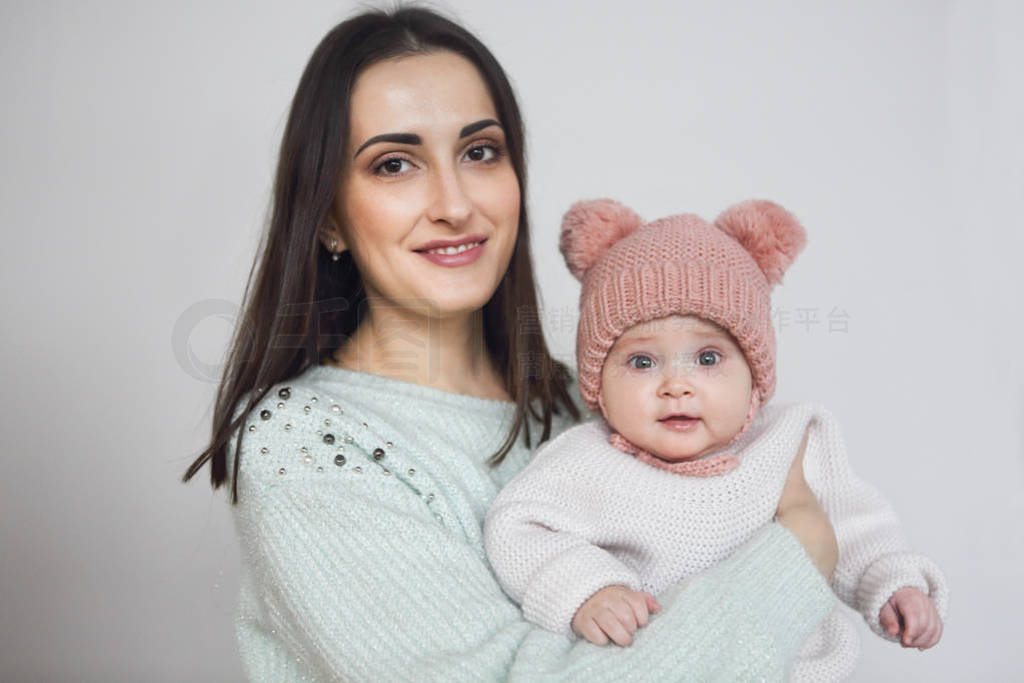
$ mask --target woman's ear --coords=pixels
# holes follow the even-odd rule
[[[332,223],[329,227],[320,231],[319,236],[322,244],[331,254],[336,256],[341,253],[348,250],[340,231]]]

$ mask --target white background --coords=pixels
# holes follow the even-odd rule
[[[1024,12],[1015,2],[476,2],[445,4],[492,48],[514,81],[525,113],[530,151],[530,203],[548,336],[557,356],[571,359],[577,289],[555,248],[560,215],[575,199],[611,195],[649,218],[685,211],[712,217],[734,200],[768,197],[795,211],[809,231],[809,244],[778,290],[779,400],[817,400],[830,407],[843,423],[855,468],[893,499],[914,548],[939,560],[952,582],[951,609],[943,642],[930,652],[903,651],[863,630],[864,651],[855,680],[1010,680],[1024,677],[1019,638],[1024,598],[1024,493],[1021,224],[1024,99],[1021,90]],[[197,363],[218,366],[265,217],[275,156],[291,96],[305,62],[324,32],[355,8],[343,2],[10,2],[0,8],[0,174],[0,219],[3,227],[2,444],[0,484],[0,678],[7,680],[240,680],[232,620],[239,562],[227,503],[200,481],[185,487],[177,479],[206,442],[215,386]],[[818,323],[798,324],[802,313],[816,314]]]

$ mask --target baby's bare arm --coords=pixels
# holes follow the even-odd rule
[[[799,541],[823,576],[831,583],[838,557],[838,545],[833,528],[822,507],[806,482],[803,472],[803,460],[808,438],[806,432],[793,462],[783,489],[776,512],[776,520],[787,528]]]

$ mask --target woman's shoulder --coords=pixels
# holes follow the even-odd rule
[[[276,384],[248,411],[241,427],[241,444],[239,468],[239,497],[284,485],[333,483],[362,475],[381,475],[387,471],[383,462],[388,442],[377,443],[367,424],[359,420],[357,405],[340,394],[325,394],[307,372]],[[229,458],[233,458],[238,436],[237,431],[229,443]],[[248,404],[248,396],[236,405],[236,417]]]
[[[569,448],[590,447],[595,444],[607,443],[609,432],[606,422],[602,419],[591,416],[589,420],[585,413],[579,422],[570,424],[556,436],[544,444],[538,451],[538,456],[542,452],[547,450]]]
[[[244,434],[253,436],[253,441],[262,443],[264,448],[301,439],[308,439],[314,434],[330,445],[337,427],[342,426],[346,408],[344,399],[337,396],[323,397],[310,379],[308,371],[274,385],[249,408],[249,403],[254,392],[247,393],[235,406],[234,417],[247,410],[244,425]]]

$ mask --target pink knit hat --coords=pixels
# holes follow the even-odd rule
[[[635,324],[673,315],[693,315],[715,322],[732,334],[743,351],[752,372],[755,390],[749,420],[756,408],[770,398],[775,388],[775,341],[770,312],[770,292],[805,244],[805,231],[788,211],[770,201],[748,200],[725,210],[712,225],[693,214],[674,215],[645,224],[634,211],[611,199],[578,202],[569,209],[563,220],[559,247],[571,272],[582,281],[577,347],[578,379],[582,398],[591,411],[598,412],[602,367],[617,337]]]

